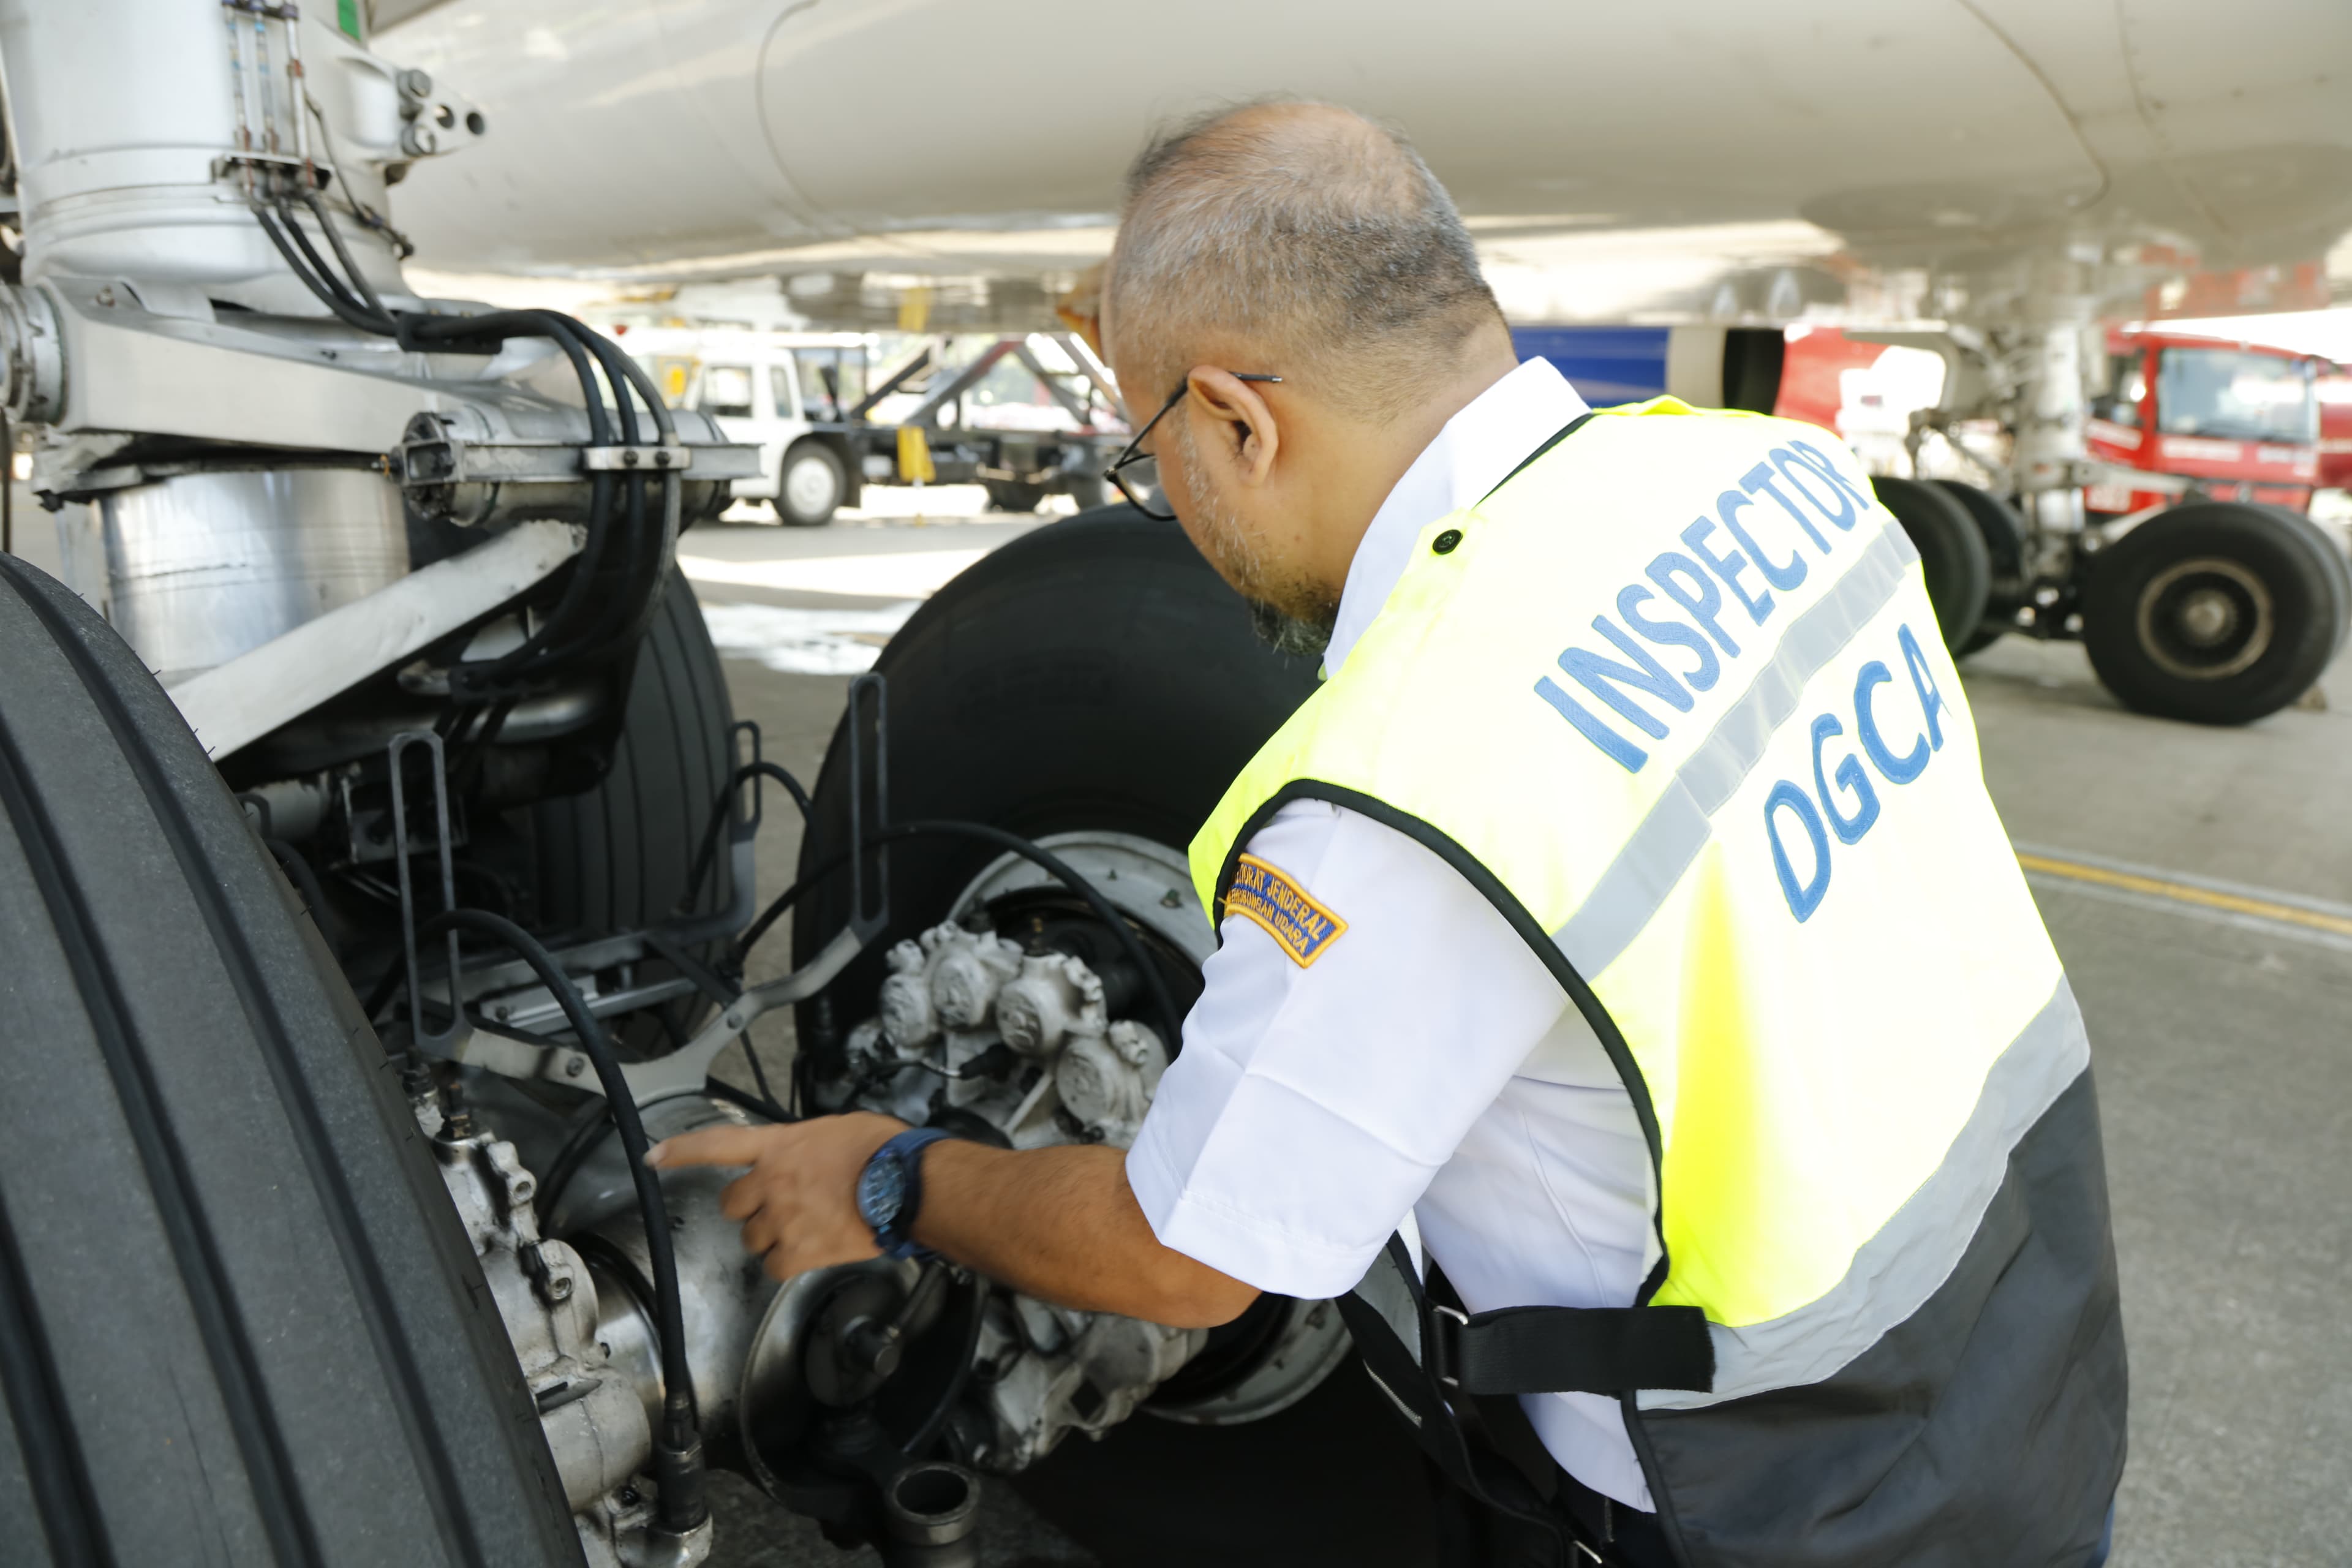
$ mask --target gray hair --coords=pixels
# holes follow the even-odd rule
[[[1446,369],[1469,336],[1503,320],[1480,270],[1473,242],[1448,194],[1402,134],[1329,104],[1278,100],[1213,110],[1159,133],[1132,163],[1108,281],[1108,323],[1118,356],[1153,376],[1135,402],[1154,402],[1176,385],[1203,337],[1244,338],[1270,356],[1267,363],[1228,366],[1312,383],[1322,396],[1381,423],[1404,413],[1431,372]]]

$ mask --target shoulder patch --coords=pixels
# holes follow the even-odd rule
[[[1347,922],[1311,897],[1284,872],[1267,862],[1245,853],[1239,857],[1235,874],[1224,901],[1224,913],[1247,919],[1264,929],[1299,967],[1309,967],[1347,928]]]

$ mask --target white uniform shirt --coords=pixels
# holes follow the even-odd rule
[[[1633,1105],[1603,1048],[1553,976],[1486,900],[1427,847],[1368,816],[1318,801],[1283,806],[1244,846],[1348,923],[1304,968],[1251,920],[1231,915],[1204,972],[1205,988],[1126,1165],[1133,1191],[1161,1243],[1261,1289],[1313,1299],[1351,1289],[1392,1231],[1415,1228],[1472,1311],[1519,1305],[1628,1307],[1657,1255],[1650,1224],[1651,1166]],[[1586,405],[1548,361],[1528,361],[1454,416],[1393,489],[1352,559],[1325,667],[1337,672],[1400,578],[1421,531],[1433,520],[1478,500]],[[1538,1394],[1521,1401],[1551,1455],[1586,1485],[1638,1509],[1654,1506],[1615,1401],[1595,1394]]]

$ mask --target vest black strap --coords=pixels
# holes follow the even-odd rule
[[[1446,1386],[1475,1396],[1570,1392],[1614,1395],[1639,1389],[1711,1391],[1716,1365],[1705,1312],[1694,1307],[1578,1309],[1537,1306],[1508,1308],[1470,1315],[1440,1305],[1432,1309],[1423,1356],[1430,1373]]]
[[[1468,1316],[1433,1261],[1424,1281],[1401,1236],[1390,1238],[1385,1260],[1410,1296],[1409,1325],[1417,1331],[1418,1353],[1389,1310],[1359,1291],[1336,1301],[1368,1371],[1412,1426],[1421,1449],[1454,1486],[1480,1504],[1553,1544],[1549,1552],[1525,1561],[1609,1568],[1622,1561],[1607,1540],[1594,1538],[1560,1495],[1562,1475],[1512,1395],[1538,1392],[1611,1392],[1633,1386],[1693,1386],[1689,1384],[1617,1382],[1625,1377],[1683,1376],[1712,1382],[1713,1360],[1703,1314],[1690,1308],[1600,1310],[1524,1308]],[[1637,1321],[1652,1313],[1672,1326],[1660,1331]]]
[[[1597,410],[1588,409],[1546,440],[1517,465],[1481,499],[1482,503],[1526,468],[1579,429],[1597,415]]]

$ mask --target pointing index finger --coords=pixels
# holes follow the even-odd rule
[[[699,1165],[750,1166],[771,1146],[773,1135],[783,1129],[723,1126],[702,1129],[664,1140],[647,1152],[646,1163],[661,1169]]]

